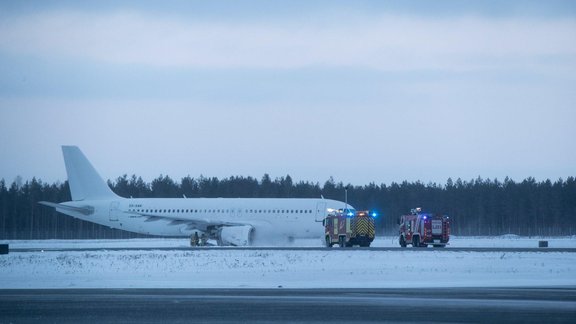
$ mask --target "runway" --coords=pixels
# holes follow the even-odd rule
[[[278,323],[415,322],[446,323],[450,322],[565,323],[573,323],[576,318],[576,287],[552,287],[548,288],[445,288],[423,289],[200,289],[73,289],[51,290],[0,290],[0,323],[31,323],[46,322],[69,323],[98,323],[107,322],[140,323],[162,322],[175,323],[245,323],[274,322]]]
[[[337,252],[358,250],[359,251],[411,251],[426,252],[439,251],[462,252],[565,252],[576,253],[576,248],[518,248],[476,247],[456,248],[458,247],[434,248],[430,247],[426,248],[415,248],[409,247],[405,248],[397,247],[376,247],[362,248],[358,247],[348,248],[305,247],[234,247],[212,246],[204,247],[120,247],[88,248],[84,247],[72,248],[68,247],[64,248],[9,248],[10,253],[15,252],[23,253],[28,252],[83,252],[106,251],[207,251],[205,250],[216,251],[220,250],[225,251],[246,250],[269,251],[332,251]]]

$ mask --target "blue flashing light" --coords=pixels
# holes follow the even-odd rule
[[[354,216],[354,213],[350,212],[346,215],[350,217]]]
[[[426,220],[427,218],[427,216],[423,216],[423,219]]]
[[[372,212],[372,214],[371,214],[373,218],[376,218],[378,216],[376,212]]]

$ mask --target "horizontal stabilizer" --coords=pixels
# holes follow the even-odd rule
[[[71,206],[55,203],[45,201],[41,201],[37,203],[47,206],[52,207],[53,207],[57,209],[69,211],[76,212],[80,213],[84,215],[90,215],[94,213],[94,207],[90,206],[86,206],[80,207]]]

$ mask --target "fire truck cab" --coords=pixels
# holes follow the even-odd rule
[[[410,244],[414,247],[426,247],[431,244],[435,247],[444,247],[448,244],[450,232],[450,221],[448,216],[442,215],[443,216],[427,213],[422,213],[420,208],[411,209],[411,214],[407,215],[403,215],[398,219],[399,231],[399,243],[401,247],[405,247]]]
[[[341,247],[351,247],[355,245],[362,247],[369,247],[375,236],[375,224],[374,217],[376,217],[376,212],[370,213],[367,211],[356,211],[352,209],[342,209],[329,212],[323,222],[325,227],[325,243],[327,248],[337,244]]]

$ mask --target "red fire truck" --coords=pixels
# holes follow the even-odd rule
[[[403,215],[398,219],[399,229],[399,243],[401,247],[406,247],[409,243],[414,247],[426,247],[431,244],[435,247],[444,247],[448,244],[450,232],[450,221],[448,216],[444,215],[438,215],[427,213],[422,213],[420,208],[411,209],[411,214],[407,215]]]
[[[351,247],[355,245],[363,247],[369,247],[375,236],[375,222],[376,212],[370,213],[367,211],[357,211],[346,209],[331,212],[324,220],[325,232],[325,241],[326,247],[332,247],[335,243],[342,247]]]

